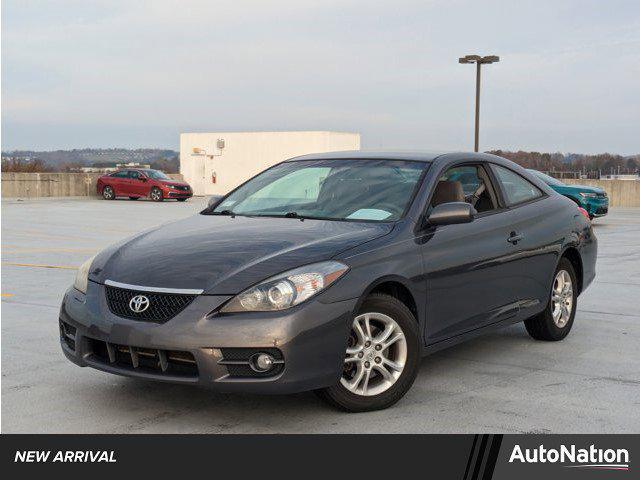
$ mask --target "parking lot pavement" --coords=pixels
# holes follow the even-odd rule
[[[399,432],[534,432],[595,433],[640,431],[640,316],[637,301],[640,296],[640,209],[612,209],[608,216],[594,221],[599,243],[598,274],[596,281],[581,297],[573,331],[562,343],[538,342],[530,339],[520,324],[425,358],[413,388],[399,404],[386,411],[360,414],[346,414],[330,409],[310,393],[287,396],[265,396],[218,394],[202,388],[171,385],[119,377],[76,366],[65,359],[59,347],[57,315],[62,295],[75,276],[74,268],[100,249],[117,240],[154,225],[194,214],[204,206],[204,200],[196,198],[184,203],[162,203],[76,199],[2,200],[2,433],[34,432],[75,433],[142,433]]]

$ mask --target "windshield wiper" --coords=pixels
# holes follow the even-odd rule
[[[268,214],[262,213],[248,214],[248,216],[262,217],[277,218],[294,218],[302,220],[316,218],[312,217],[301,215],[294,211],[285,213],[278,213]]]
[[[232,210],[224,209],[226,210],[218,211],[214,211],[209,214],[216,215],[231,216],[235,216],[236,214]]]

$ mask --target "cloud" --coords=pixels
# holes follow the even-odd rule
[[[311,129],[361,131],[364,146],[388,148],[462,149],[471,146],[474,88],[473,68],[457,64],[457,57],[468,53],[499,54],[502,61],[483,70],[482,123],[481,145],[485,148],[529,148],[589,152],[609,150],[618,153],[635,153],[640,149],[630,127],[640,122],[637,105],[640,8],[635,1],[598,2],[594,1],[516,2],[429,1],[389,2],[338,0],[310,1],[115,1],[3,2],[2,39],[3,148],[63,148],[87,146],[177,146],[180,131]]]

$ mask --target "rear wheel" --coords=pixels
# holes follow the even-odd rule
[[[536,340],[557,341],[564,339],[571,330],[575,316],[577,305],[577,285],[575,271],[570,261],[562,257],[555,271],[553,284],[551,290],[548,303],[544,311],[534,317],[525,320],[525,326],[529,334]]]
[[[150,197],[153,201],[160,202],[163,200],[163,195],[162,191],[158,188],[157,187],[153,187],[150,192]]]
[[[115,198],[115,193],[112,187],[107,185],[108,186],[104,186],[102,191],[102,195],[105,200],[114,200]]]
[[[337,385],[318,391],[318,395],[331,404],[341,409],[352,412],[358,412],[384,409],[396,403],[409,390],[417,374],[420,357],[419,338],[416,320],[408,307],[394,297],[384,294],[372,294],[365,301],[359,313],[353,320],[345,356],[342,375]]]

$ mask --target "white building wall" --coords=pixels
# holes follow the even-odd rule
[[[180,172],[192,187],[195,195],[225,194],[251,177],[270,166],[292,157],[305,154],[333,151],[360,150],[360,135],[356,133],[317,131],[298,132],[294,131],[284,132],[230,132],[208,133],[184,133],[180,135]],[[218,149],[217,145],[219,139],[224,140],[224,149]],[[204,154],[194,154],[194,149],[200,149]]]

